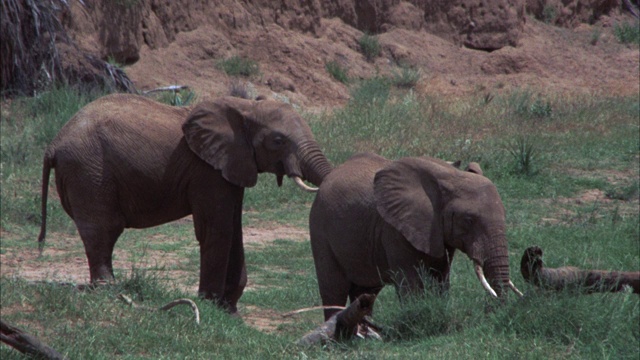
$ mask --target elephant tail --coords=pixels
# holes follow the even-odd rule
[[[48,197],[49,179],[51,170],[54,166],[54,159],[53,152],[50,148],[46,150],[43,161],[42,175],[41,188],[41,229],[38,238],[40,256],[44,248],[45,242],[46,231],[47,213],[47,203]]]

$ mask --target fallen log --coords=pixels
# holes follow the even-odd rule
[[[34,336],[27,333],[22,330],[7,323],[4,320],[0,319],[0,340],[4,343],[14,348],[23,353],[39,359],[66,359],[59,352],[39,340]]]
[[[318,344],[322,344],[333,341],[343,341],[359,335],[363,337],[367,335],[380,338],[376,331],[376,327],[368,321],[365,317],[371,314],[376,295],[370,294],[362,294],[347,307],[336,313],[329,319],[316,329],[306,335],[298,341],[298,345],[307,346]]]
[[[633,293],[640,294],[640,271],[632,272],[627,272],[600,270],[585,270],[570,266],[555,268],[550,268],[544,267],[542,258],[543,252],[541,248],[537,246],[533,246],[526,249],[521,260],[521,274],[526,281],[540,287],[557,291],[569,288],[574,288],[589,294],[599,292],[617,292],[624,291],[628,288],[632,289]]]

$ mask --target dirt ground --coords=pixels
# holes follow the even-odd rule
[[[90,281],[87,261],[79,236],[60,233],[48,233],[44,257],[39,259],[37,248],[15,248],[5,249],[0,255],[0,276],[4,278],[18,278],[31,282],[40,282],[86,284]],[[169,285],[191,296],[196,296],[198,285],[198,272],[181,270],[179,265],[186,261],[184,254],[177,254],[173,252],[146,250],[144,257],[140,258],[132,255],[126,245],[117,244],[114,253],[114,271],[120,274],[120,278],[130,276],[133,265],[138,269],[152,268],[157,269],[171,269],[157,272],[159,277]],[[262,224],[258,227],[245,227],[243,231],[245,247],[259,247],[267,245],[276,240],[308,241],[309,237],[307,229],[270,224]],[[294,322],[295,318],[283,318],[281,314],[271,310],[240,304],[240,313],[246,323],[266,332],[276,331],[277,327],[286,322]],[[0,235],[3,241],[22,238],[22,235],[3,231]],[[169,242],[175,239],[158,235],[149,240],[155,242]],[[254,285],[250,276],[245,292],[253,290]],[[192,219],[188,217],[178,221],[190,223]],[[197,249],[197,243],[194,237],[193,246]],[[21,239],[21,241],[37,241],[33,239]]]

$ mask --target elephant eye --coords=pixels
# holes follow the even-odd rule
[[[467,227],[471,227],[473,225],[474,221],[474,220],[472,216],[467,215],[462,217],[463,224]]]
[[[286,142],[285,138],[281,136],[277,136],[272,139],[272,143],[275,147],[279,147],[285,144]]]

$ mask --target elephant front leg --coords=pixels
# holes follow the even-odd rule
[[[200,281],[198,293],[202,297],[213,301],[219,306],[232,313],[237,312],[237,303],[242,294],[247,281],[242,240],[242,226],[241,222],[242,210],[242,194],[238,194],[239,199],[217,199],[213,208],[208,211],[194,212],[194,224],[197,238],[200,245]]]

